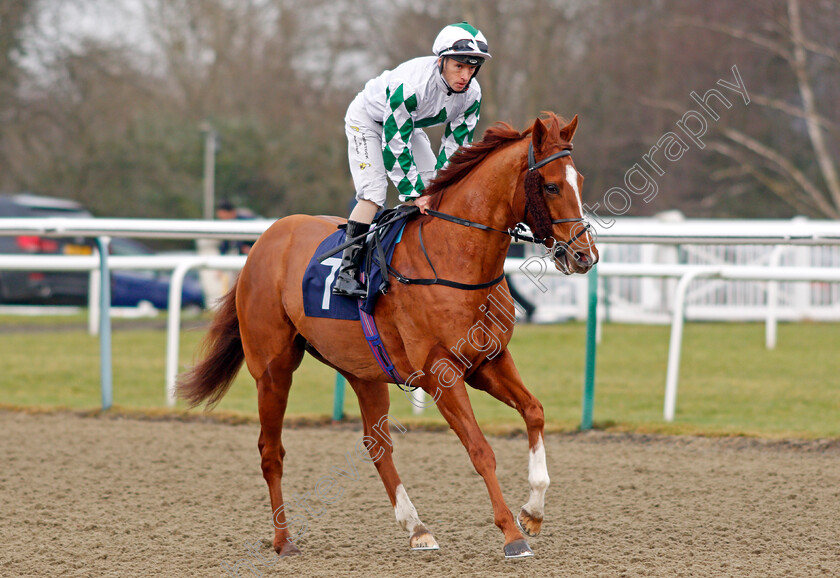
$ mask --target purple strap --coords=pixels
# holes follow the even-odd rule
[[[398,384],[402,385],[406,382],[401,378],[394,365],[391,361],[382,341],[374,320],[373,316],[365,312],[362,308],[362,301],[360,298],[358,302],[360,316],[363,332],[374,357],[381,369],[389,375]]]

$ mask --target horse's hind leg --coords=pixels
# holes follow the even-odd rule
[[[517,521],[521,529],[529,536],[537,536],[540,532],[544,514],[544,502],[545,494],[550,482],[547,470],[544,443],[544,413],[542,405],[525,387],[507,349],[496,358],[481,365],[468,379],[469,384],[474,388],[485,391],[497,399],[516,409],[521,415],[526,425],[529,442],[529,472],[530,496],[528,502],[520,510]]]
[[[415,550],[438,550],[438,544],[433,536],[421,521],[401,481],[393,462],[393,441],[390,434],[390,420],[398,430],[406,431],[402,425],[388,414],[390,402],[388,384],[383,382],[365,382],[356,380],[351,375],[347,377],[358,398],[364,426],[364,442],[381,478],[393,507],[398,524],[409,533],[410,547]]]
[[[259,413],[261,428],[258,445],[261,456],[261,464],[264,478],[268,486],[275,530],[273,545],[275,550],[281,557],[300,554],[298,547],[293,543],[285,513],[285,506],[282,495],[281,482],[285,452],[281,439],[283,420],[287,405],[288,395],[292,380],[292,372],[299,366],[304,350],[290,343],[285,351],[270,362],[262,375],[257,380]]]

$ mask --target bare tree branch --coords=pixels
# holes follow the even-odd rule
[[[695,18],[678,17],[674,21],[675,25],[696,27],[721,33],[736,39],[746,40],[764,48],[778,55],[788,61],[792,61],[793,56],[789,50],[782,44],[760,35],[730,26],[717,23],[711,23]]]
[[[840,51],[835,50],[807,39],[802,39],[802,46],[813,53],[825,56],[839,63],[840,63]]]
[[[794,49],[791,64],[796,75],[803,104],[807,129],[818,163],[832,200],[834,207],[840,207],[840,181],[837,170],[824,138],[822,130],[819,125],[814,94],[807,68],[807,56],[803,41],[803,35],[799,4],[799,0],[788,0],[787,4],[791,27],[792,40]]]
[[[777,99],[769,98],[759,94],[750,93],[751,100],[757,104],[782,111],[792,116],[805,119],[807,116],[805,111],[799,107],[791,105],[783,101]],[[819,125],[824,128],[833,132],[840,134],[840,124],[834,122],[818,114],[816,120]]]
[[[801,171],[788,159],[783,155],[751,137],[741,132],[731,128],[726,128],[721,131],[728,138],[774,164],[787,176],[792,179],[825,216],[832,218],[840,217],[836,207],[832,206],[825,198],[823,194],[805,174]]]
[[[739,163],[736,172],[748,174],[766,187],[779,198],[798,211],[808,213],[820,213],[820,209],[812,203],[806,202],[807,198],[797,194],[797,190],[788,183],[772,178],[764,171],[755,166],[748,158],[742,149],[737,149],[725,143],[718,141],[709,141],[707,144],[709,149],[719,153]],[[722,174],[718,178],[724,178],[731,175]]]
[[[645,97],[641,97],[638,99],[640,104],[653,108],[668,110],[676,113],[677,114],[683,114],[686,108],[673,101],[667,100],[656,99]]]

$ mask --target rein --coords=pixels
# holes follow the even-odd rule
[[[536,162],[532,143],[529,143],[528,156],[528,173],[526,177],[526,201],[523,222],[517,223],[515,227],[504,230],[498,229],[479,223],[430,209],[427,209],[427,214],[440,219],[464,226],[508,235],[517,241],[523,241],[536,244],[544,244],[550,236],[548,232],[552,224],[571,223],[584,223],[584,227],[574,236],[557,247],[552,247],[552,253],[554,257],[560,250],[566,250],[583,235],[589,231],[590,225],[583,218],[549,219],[547,206],[543,197],[537,197],[536,194],[542,182],[542,177],[537,170],[555,160],[566,157],[571,155],[571,149],[565,149]],[[537,229],[546,233],[541,236],[524,233],[530,205],[530,201],[539,205],[534,212],[545,216],[541,223],[538,215],[533,216],[538,221],[533,229],[534,233],[540,233]]]
[[[463,290],[475,290],[484,289],[496,285],[504,279],[505,275],[504,271],[496,278],[487,282],[476,284],[466,284],[454,281],[439,278],[424,245],[422,235],[422,222],[417,229],[420,246],[427,261],[434,275],[434,278],[407,278],[394,268],[388,265],[388,271],[401,283],[405,284],[428,285],[433,285],[437,284]],[[497,230],[480,224],[467,221],[467,226],[497,231]]]
[[[472,221],[430,209],[427,209],[427,214],[437,218],[458,224],[464,226],[482,230],[491,231],[511,236],[516,240],[521,240],[534,243],[539,243],[542,241],[537,239],[531,235],[523,234],[524,230],[523,224],[519,223],[513,228],[506,230],[498,229]]]
[[[528,173],[526,177],[526,201],[523,221],[527,219],[530,204],[537,204],[533,212],[536,223],[531,235],[524,233],[524,225],[521,221],[514,227],[507,230],[498,229],[466,219],[427,208],[427,215],[463,226],[507,235],[518,241],[522,241],[538,244],[544,244],[550,236],[550,229],[552,224],[581,222],[585,226],[568,241],[561,244],[556,241],[549,251],[554,259],[559,251],[568,249],[578,239],[589,230],[590,225],[582,218],[550,219],[548,209],[544,197],[537,195],[543,179],[537,169],[553,161],[571,155],[571,149],[566,149],[545,158],[537,162],[534,155],[533,144],[529,142],[528,157]],[[404,284],[431,285],[437,284],[464,290],[475,290],[488,288],[500,282],[505,276],[504,272],[493,280],[478,284],[466,284],[439,278],[423,243],[421,223],[418,229],[418,235],[422,251],[434,275],[432,279],[423,279],[407,278],[389,265],[388,270],[398,281]],[[541,231],[545,232],[542,238],[537,236]]]

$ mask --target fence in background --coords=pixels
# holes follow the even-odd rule
[[[806,283],[709,279],[698,279],[692,282],[686,297],[686,319],[701,321],[764,321],[768,314],[768,303],[776,303],[776,317],[786,321],[840,321],[840,285],[818,281]],[[832,269],[840,268],[840,246],[694,245],[617,244],[604,242],[599,244],[602,265],[634,266],[645,269],[651,266],[744,267],[802,267]],[[673,312],[673,302],[676,280],[652,277],[604,277],[600,282],[600,304],[604,321],[623,323],[670,323]],[[587,281],[580,277],[553,277],[542,282],[549,289],[544,293],[523,272],[516,272],[511,276],[516,289],[538,307],[534,320],[541,322],[561,321],[565,319],[585,320],[587,315]],[[537,253],[528,247],[528,257]]]
[[[602,256],[602,320],[673,321],[665,418],[673,419],[683,315],[696,319],[703,308],[730,311],[719,319],[750,319],[759,314],[768,320],[768,329],[777,318],[838,320],[838,295],[836,267],[840,242],[840,224],[829,221],[706,221],[664,222],[654,219],[619,219],[610,227],[595,227]],[[182,239],[256,239],[272,221],[180,221],[125,219],[45,219],[0,219],[0,235],[80,236],[97,237],[100,246],[106,246],[109,236]],[[173,269],[170,293],[166,387],[168,404],[174,404],[173,391],[180,317],[181,284],[186,271],[193,268],[239,269],[246,259],[239,257],[108,257],[105,250],[97,257],[55,257],[62,262],[48,266],[66,270],[94,270],[98,267],[102,275],[102,294],[107,295],[108,267]],[[556,278],[553,270],[537,278],[533,270],[511,262],[510,270],[518,289],[539,303],[539,316],[585,318],[593,303],[584,278]],[[47,258],[0,256],[0,268],[46,269]],[[588,392],[594,388],[595,336],[588,335],[586,388]],[[110,369],[103,360],[103,407],[109,407]],[[110,364],[110,330],[101,332],[102,356]],[[108,299],[100,300],[101,328],[110,328]],[[729,287],[725,283],[754,283],[760,280],[767,282],[763,291],[749,285]],[[734,264],[709,266],[708,261],[725,261],[734,257]],[[715,285],[694,285],[702,277],[710,277]],[[606,279],[634,277],[611,286]],[[659,255],[666,263],[647,263],[647,259]],[[633,309],[647,315],[643,320],[632,317]],[[810,281],[809,285],[784,283],[791,280]],[[582,425],[591,424],[591,414],[582,418]],[[145,261],[141,259],[168,259],[173,261]],[[592,331],[597,331],[597,323],[588,324]],[[596,296],[598,283],[590,283]],[[670,368],[676,355],[675,372]]]

